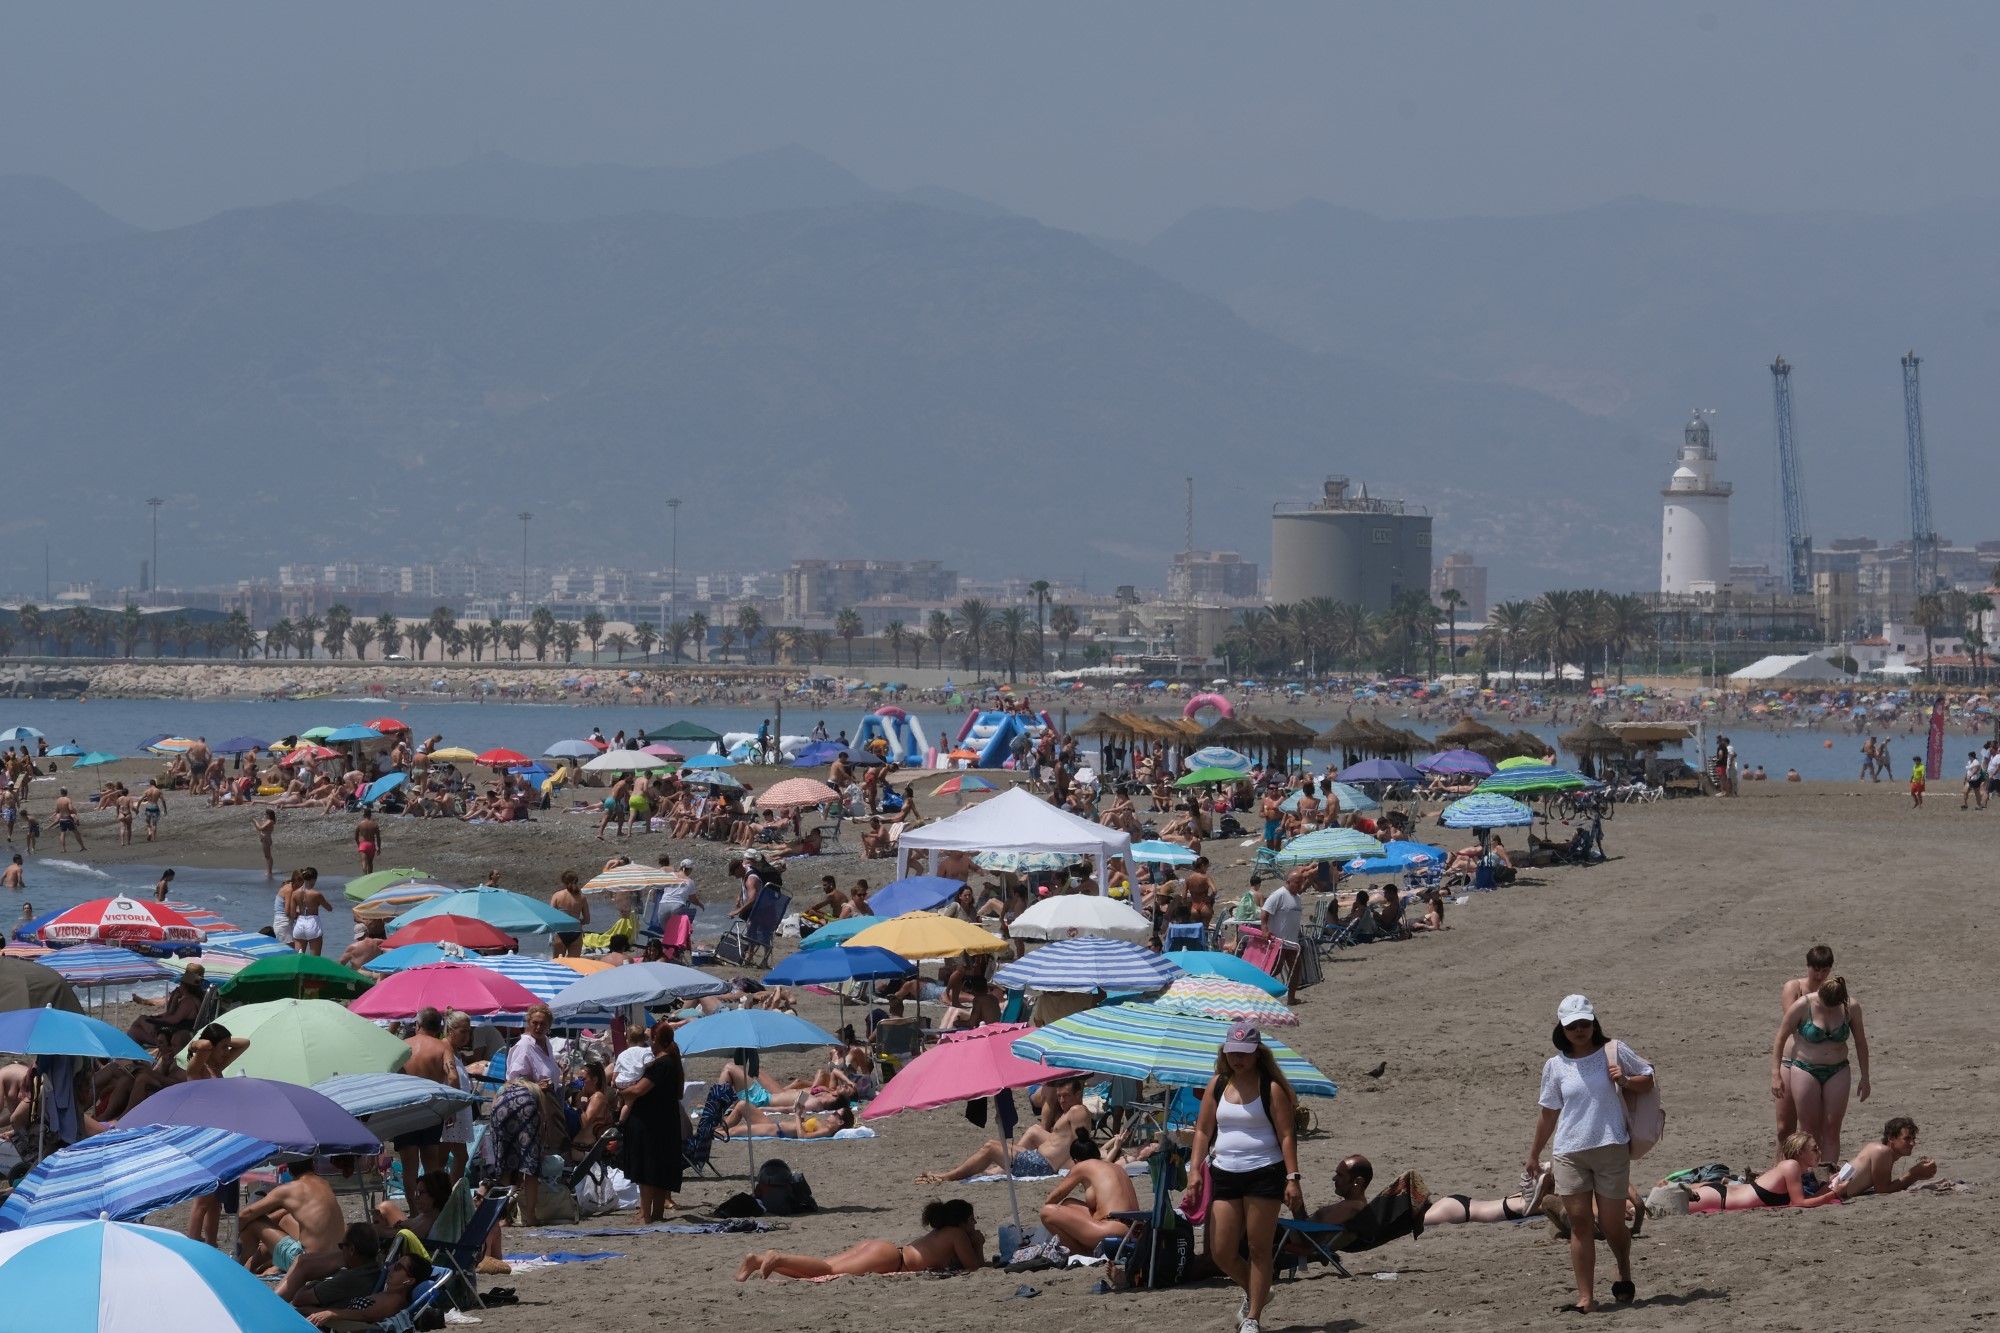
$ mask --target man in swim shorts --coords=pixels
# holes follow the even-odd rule
[[[241,1210],[237,1256],[252,1272],[275,1270],[284,1275],[275,1292],[288,1303],[306,1283],[331,1275],[342,1266],[340,1243],[345,1233],[345,1220],[331,1184],[317,1174],[313,1158],[306,1158],[289,1166],[292,1179],[271,1189],[263,1198]]]
[[[375,860],[381,846],[381,833],[380,828],[372,813],[364,811],[354,830],[355,845],[362,864],[362,874],[373,873],[375,866]]]
[[[67,851],[67,839],[73,834],[78,839],[78,850],[87,850],[81,833],[76,809],[65,787],[60,789],[53,809],[62,850]]]

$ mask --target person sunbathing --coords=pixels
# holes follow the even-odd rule
[[[990,1140],[958,1166],[947,1172],[927,1172],[917,1177],[917,1184],[932,1185],[965,1180],[981,1174],[1005,1173],[1021,1179],[1058,1175],[1070,1166],[1070,1147],[1078,1137],[1087,1137],[1091,1122],[1090,1112],[1081,1101],[1081,1080],[1069,1079],[1052,1085],[1054,1098],[1052,1122],[1029,1125],[1013,1143],[1011,1157],[1002,1141]]]
[[[431,1275],[432,1265],[429,1260],[414,1253],[400,1255],[389,1271],[382,1290],[371,1295],[353,1300],[346,1308],[322,1309],[306,1317],[314,1327],[329,1329],[372,1329],[402,1313],[409,1305],[417,1289]]]
[[[290,1166],[293,1179],[270,1190],[262,1199],[243,1208],[239,1215],[238,1256],[252,1272],[271,1268],[283,1275],[276,1293],[289,1303],[307,1282],[331,1275],[342,1266],[340,1243],[345,1233],[345,1219],[331,1185],[317,1173],[313,1159],[305,1158]]]
[[[919,1218],[927,1233],[904,1246],[884,1240],[864,1240],[828,1258],[769,1251],[747,1254],[735,1274],[736,1281],[777,1276],[810,1279],[834,1276],[928,1272],[949,1273],[975,1270],[983,1265],[984,1236],[975,1228],[973,1204],[961,1198],[928,1203]]]
[[[1845,1199],[1854,1199],[1873,1194],[1887,1194],[1904,1191],[1936,1174],[1937,1163],[1928,1157],[1918,1159],[1901,1178],[1893,1177],[1892,1170],[1894,1162],[1914,1153],[1919,1128],[1911,1118],[1898,1116],[1886,1123],[1880,1140],[1861,1149],[1835,1176],[1829,1192]]]
[[[1808,1197],[1804,1188],[1806,1174],[1820,1163],[1820,1155],[1816,1139],[1806,1132],[1794,1132],[1784,1140],[1784,1159],[1746,1183],[1730,1183],[1722,1186],[1698,1185],[1688,1187],[1691,1195],[1688,1211],[1692,1213],[1708,1213],[1758,1208],[1811,1207],[1843,1202],[1835,1190],[1828,1190],[1814,1197]]]
[[[831,1138],[841,1131],[855,1127],[854,1110],[834,1093],[803,1095],[789,1113],[781,1109],[773,1113],[741,1101],[732,1106],[723,1123],[721,1136],[727,1139],[739,1133],[754,1137],[801,1139]]]
[[[1046,1198],[1039,1214],[1042,1224],[1071,1252],[1089,1255],[1103,1241],[1127,1235],[1130,1224],[1115,1217],[1115,1213],[1137,1211],[1139,1207],[1132,1179],[1123,1167],[1104,1159],[1097,1144],[1086,1135],[1078,1135],[1070,1145],[1071,1167]],[[1081,1199],[1071,1197],[1079,1188],[1084,1192]]]

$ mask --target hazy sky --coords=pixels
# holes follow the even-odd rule
[[[119,215],[153,226],[316,191],[369,171],[439,165],[493,149],[552,163],[694,164],[794,141],[818,150],[882,187],[943,184],[1061,225],[1140,238],[1203,204],[1277,205],[1310,195],[1394,215],[1542,211],[1634,194],[1737,207],[1898,210],[1999,191],[1988,135],[2000,112],[2000,5],[1839,3],[1437,3],[1341,4],[1027,3],[590,3],[148,0],[9,6],[0,27],[0,171],[55,175]]]

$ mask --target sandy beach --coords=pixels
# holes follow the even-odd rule
[[[1754,787],[1741,799],[1687,800],[1622,811],[1605,828],[1612,861],[1592,868],[1539,871],[1453,911],[1443,935],[1342,952],[1299,1009],[1306,1024],[1285,1036],[1342,1085],[1300,1148],[1309,1204],[1328,1201],[1331,1168],[1347,1152],[1367,1153],[1379,1178],[1416,1167],[1435,1191],[1489,1197],[1510,1189],[1531,1132],[1536,1081],[1558,997],[1588,991],[1610,1030],[1657,1064],[1670,1119],[1667,1138],[1634,1179],[1712,1160],[1761,1168],[1771,1156],[1766,1054],[1777,1019],[1776,994],[1812,942],[1829,942],[1868,1019],[1875,1095],[1848,1112],[1848,1155],[1893,1115],[1913,1115],[1943,1179],[1969,1181],[1969,1193],[1899,1195],[1821,1211],[1654,1219],[1636,1245],[1638,1306],[1605,1317],[1632,1328],[1682,1326],[1689,1317],[1745,1331],[1839,1326],[1958,1329],[2000,1312],[2000,1286],[1987,1259],[2000,1235],[1987,1198],[2000,1158],[1993,1097],[1989,846],[2000,833],[2000,809],[1963,814],[1941,788],[1916,812],[1899,786],[1819,783]],[[622,1258],[520,1274],[522,1305],[481,1315],[494,1330],[545,1329],[578,1316],[620,1327],[700,1315],[732,1326],[918,1329],[972,1325],[990,1329],[1230,1327],[1236,1297],[1221,1285],[1093,1295],[1094,1271],[741,1284],[729,1280],[747,1244],[737,1236],[636,1236],[561,1240],[515,1231],[508,1249],[612,1250]],[[1440,1228],[1350,1260],[1352,1282],[1325,1273],[1280,1286],[1266,1329],[1517,1328],[1544,1325],[1570,1292],[1565,1252],[1542,1222]],[[809,1177],[824,1212],[782,1223],[762,1244],[826,1254],[864,1237],[910,1238],[930,1190],[911,1183],[919,1171],[953,1164],[982,1137],[955,1109],[885,1120],[872,1142],[785,1144],[779,1153]],[[514,829],[390,821],[388,860],[460,879],[498,864],[509,884],[544,894],[561,868],[589,866],[603,851],[584,820],[557,816]],[[242,814],[181,804],[173,824],[176,861],[244,864],[250,843]],[[295,818],[283,824],[282,852],[334,860],[347,843],[347,820]],[[694,1215],[744,1186],[741,1147],[720,1148],[725,1178],[691,1181],[682,1198]],[[836,855],[799,864],[799,889],[823,873],[889,879],[890,864]],[[1004,1185],[963,1185],[990,1237],[1007,1212]],[[1249,851],[1211,843],[1225,896],[1245,886]],[[696,847],[703,883],[719,882],[719,849]],[[831,1020],[833,1003],[809,996],[808,1017]],[[804,1070],[809,1058],[778,1056],[772,1071]]]

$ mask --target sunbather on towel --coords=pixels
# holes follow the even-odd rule
[[[1051,1124],[1029,1125],[1013,1143],[1011,1156],[1006,1145],[997,1140],[989,1140],[962,1164],[945,1173],[927,1172],[917,1178],[917,1183],[929,1185],[959,1181],[992,1172],[1027,1178],[1059,1174],[1070,1167],[1070,1145],[1080,1136],[1087,1137],[1091,1122],[1090,1113],[1082,1103],[1082,1080],[1070,1079],[1053,1084],[1056,1113]]]
[[[768,1279],[774,1275],[806,1279],[848,1275],[970,1271],[983,1265],[984,1236],[974,1227],[974,1207],[964,1199],[929,1202],[920,1217],[927,1234],[903,1246],[884,1240],[864,1240],[826,1259],[800,1254],[787,1254],[774,1250],[746,1255],[735,1276],[740,1283],[754,1276]]]
[[[1332,1178],[1338,1201],[1312,1211],[1311,1221],[1341,1225],[1343,1229],[1332,1248],[1345,1251],[1366,1251],[1404,1236],[1419,1237],[1426,1226],[1515,1221],[1528,1216],[1527,1200],[1518,1193],[1495,1199],[1475,1199],[1463,1194],[1432,1196],[1416,1171],[1404,1172],[1371,1202],[1366,1195],[1373,1178],[1372,1163],[1358,1153],[1340,1161]],[[1294,1252],[1307,1253],[1302,1242],[1293,1242]],[[1553,1197],[1545,1178],[1543,1192]]]
[[[854,1111],[843,1102],[836,1106],[806,1109],[803,1103],[799,1109],[788,1112],[780,1110],[771,1113],[740,1099],[730,1109],[723,1122],[722,1129],[725,1138],[738,1134],[782,1138],[829,1138],[841,1130],[855,1127]]]

